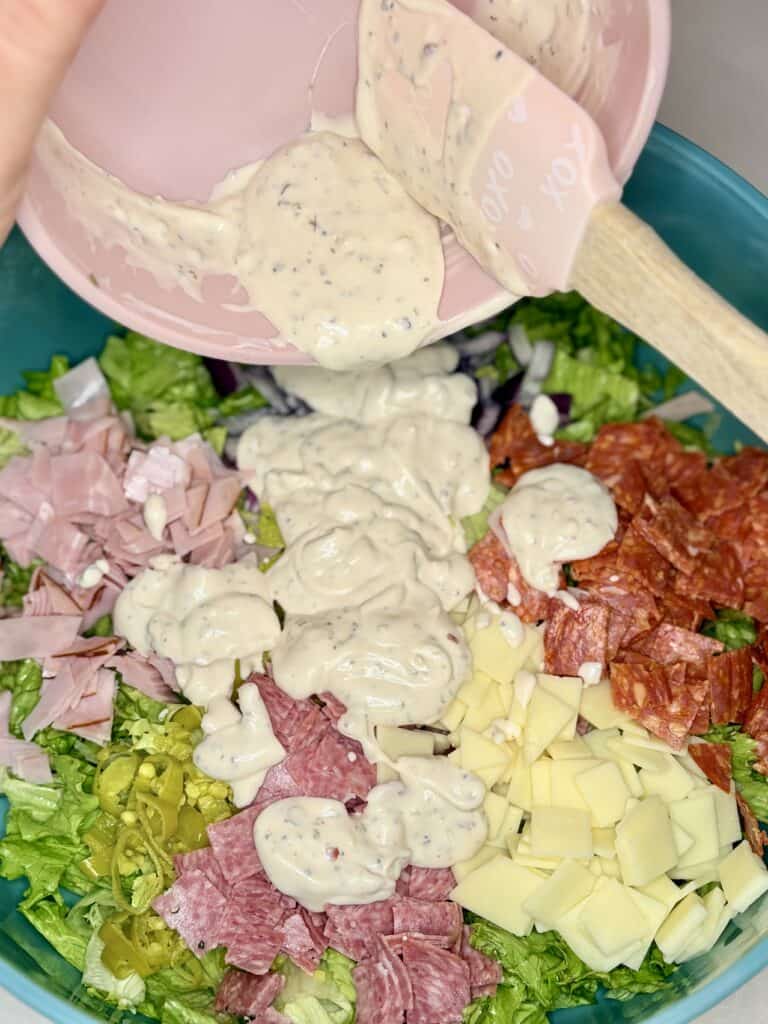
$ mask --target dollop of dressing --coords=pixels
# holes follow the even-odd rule
[[[68,143],[61,131],[50,121],[42,131],[36,152],[52,184],[88,235],[105,246],[123,248],[128,265],[149,272],[164,289],[178,288],[200,302],[205,278],[228,276],[245,292],[245,302],[231,308],[245,313],[257,309],[269,317],[282,337],[333,370],[380,364],[410,354],[435,332],[444,271],[439,222],[416,203],[363,142],[329,132],[306,133],[262,162],[234,171],[214,189],[208,203],[176,202],[139,194],[99,168]]]
[[[559,572],[563,563],[596,555],[614,537],[618,524],[616,507],[608,489],[594,475],[579,467],[563,464],[555,464],[522,474],[501,505],[501,520],[510,549],[517,561],[523,576],[530,585],[552,596],[558,592]]]
[[[265,872],[274,885],[311,911],[321,911],[328,905],[344,905],[374,902],[392,896],[401,870],[408,862],[422,867],[447,867],[474,855],[485,840],[488,826],[481,806],[486,790],[480,779],[455,767],[446,758],[408,757],[393,763],[402,778],[375,787],[369,792],[364,813],[351,816],[342,803],[332,800],[299,797],[277,801],[260,814],[254,826],[254,841]]]
[[[124,588],[116,602],[113,615],[115,630],[143,655],[157,654],[174,662],[177,680],[184,694],[194,703],[206,706],[217,697],[229,697],[235,677],[235,660],[240,661],[243,676],[261,666],[263,652],[271,647],[279,637],[280,625],[272,605],[270,585],[255,560],[248,558],[220,569],[211,569],[182,563],[176,556],[160,555]]]

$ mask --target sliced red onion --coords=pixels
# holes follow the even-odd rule
[[[528,366],[532,357],[533,347],[522,324],[515,324],[510,326],[508,333],[508,341],[514,355],[520,365],[524,367]]]
[[[708,414],[714,411],[714,404],[708,397],[695,390],[677,396],[643,413],[641,419],[656,417],[674,422],[682,422],[694,416],[702,414]]]
[[[219,425],[224,426],[227,430],[229,435],[233,437],[239,437],[248,427],[261,418],[274,413],[270,407],[266,406],[259,409],[237,414],[223,419],[219,421]]]
[[[502,385],[493,388],[494,380],[489,377],[482,377],[477,381],[479,398],[478,402],[473,411],[472,424],[483,437],[489,436],[497,427],[507,407],[516,400],[523,377],[523,371],[520,371]]]
[[[564,426],[569,422],[572,403],[572,396],[567,393],[550,393],[548,396],[557,408],[560,418],[560,427]]]
[[[205,358],[204,363],[210,374],[216,391],[222,396],[230,395],[239,389],[238,377],[240,368],[235,364],[211,358]]]
[[[258,496],[249,486],[246,486],[243,491],[243,502],[247,511],[252,512],[258,511],[260,504]]]
[[[494,351],[504,339],[503,333],[496,331],[487,331],[473,337],[467,337],[463,335],[457,335],[452,341],[461,356],[473,357],[488,354]]]
[[[538,341],[532,347],[532,355],[521,384],[518,400],[525,408],[529,407],[534,398],[540,393],[542,384],[548,375],[554,358],[555,346],[553,342],[547,341]]]
[[[104,399],[110,401],[109,387],[97,361],[92,357],[85,360],[74,368],[52,382],[54,389],[65,410],[69,413],[89,405],[97,400]]]

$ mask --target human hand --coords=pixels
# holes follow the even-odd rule
[[[23,192],[26,170],[35,140],[54,95],[89,25],[103,5],[104,0],[0,0],[0,245],[4,241],[13,224],[16,208]]]

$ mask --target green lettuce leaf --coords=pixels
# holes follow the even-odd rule
[[[164,969],[146,978],[146,999],[139,1008],[142,1013],[158,1018],[165,1024],[221,1024],[235,1019],[228,1014],[214,1014],[213,1007],[216,992],[227,970],[224,960],[224,949],[218,949],[209,952],[199,960],[186,949],[175,966]]]
[[[72,862],[85,856],[86,851],[84,847],[58,836],[26,840],[12,836],[0,840],[0,877],[11,880],[26,877],[29,884],[21,908],[29,907],[48,896],[55,894],[63,883],[63,877]]]
[[[58,897],[48,897],[30,905],[26,905],[21,909],[25,917],[65,960],[82,972],[86,965],[86,955],[89,939],[89,931],[78,925],[72,914]]]
[[[591,440],[601,425],[607,422],[634,420],[637,415],[641,391],[637,381],[611,369],[587,362],[570,355],[563,348],[557,348],[550,371],[542,386],[543,391],[549,393],[567,392],[572,395],[571,415],[572,421],[559,434],[574,440]]]
[[[274,510],[269,504],[261,503],[256,526],[256,539],[259,544],[269,548],[283,549],[285,545]]]
[[[18,738],[22,738],[21,724],[37,704],[42,683],[42,672],[39,664],[33,658],[20,661],[0,663],[0,691],[9,690],[12,694],[12,700],[9,727],[12,734]]]
[[[687,423],[665,420],[664,424],[668,432],[688,450],[700,450],[710,457],[714,456],[716,452],[706,431]]]
[[[296,966],[287,958],[280,958],[278,962],[279,969],[286,977],[286,984],[275,1003],[276,1008],[297,1024],[352,1024],[355,1017],[356,992],[352,976],[354,962],[333,949],[327,949],[316,971],[311,976]]]
[[[757,625],[754,619],[737,610],[729,609],[719,609],[716,620],[704,622],[701,632],[722,642],[727,650],[733,650],[754,644],[757,638]]]
[[[480,512],[462,519],[462,524],[468,548],[485,536],[488,530],[488,520],[490,515],[504,500],[508,492],[506,489],[492,485],[485,503]]]
[[[712,727],[703,738],[709,742],[726,743],[731,747],[733,776],[738,791],[747,802],[760,822],[768,822],[768,778],[753,770],[753,766],[757,759],[757,744],[751,737],[741,731],[738,725],[717,725]]]
[[[0,568],[2,572],[2,578],[0,582],[0,604],[7,607],[22,608],[23,598],[28,591],[32,575],[40,562],[36,560],[27,567],[22,567],[9,557],[4,547],[0,544]]]
[[[0,427],[0,469],[4,467],[14,455],[28,454],[28,450],[18,434],[13,430],[4,427]]]
[[[125,978],[119,979],[102,963],[102,953],[106,945],[99,936],[98,932],[94,931],[90,938],[85,951],[83,974],[83,983],[86,987],[95,989],[106,1002],[114,1004],[121,1008],[135,1009],[145,1000],[146,984],[136,972],[129,973]]]
[[[10,395],[0,396],[0,416],[13,419],[36,420],[63,414],[64,409],[54,389],[53,382],[67,372],[70,368],[68,359],[61,355],[54,355],[47,371],[28,371],[23,374],[27,387]]]
[[[676,966],[666,964],[654,947],[638,971],[620,968],[606,974],[592,971],[568,946],[562,937],[555,932],[534,933],[522,939],[489,922],[469,915],[472,925],[471,943],[474,947],[501,963],[503,978],[495,996],[482,998],[474,1002],[465,1013],[465,1024],[546,1024],[548,1013],[557,1009],[594,1003],[598,989],[603,989],[610,998],[626,999],[639,992],[652,992],[664,987]]]

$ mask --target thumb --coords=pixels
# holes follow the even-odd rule
[[[103,5],[104,0],[0,0],[0,245],[12,226],[16,207],[23,191],[25,171],[38,133],[54,95],[89,25]]]

